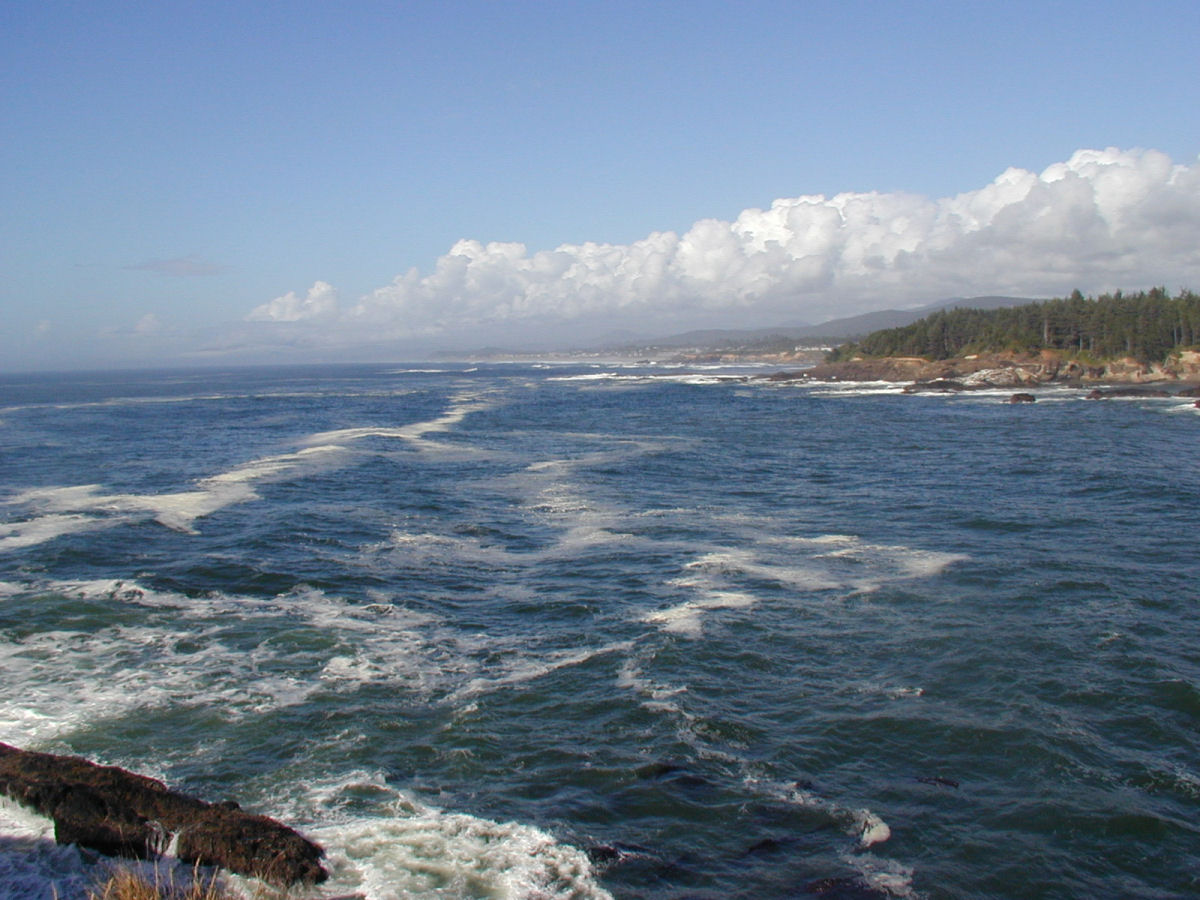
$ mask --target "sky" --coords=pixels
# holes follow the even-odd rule
[[[14,0],[0,8],[0,370],[421,359],[438,350],[582,346],[619,336],[651,338],[698,328],[798,324],[945,299],[996,294],[1038,297],[1155,287],[1200,289],[1200,3],[1077,2],[618,2],[73,2]]]

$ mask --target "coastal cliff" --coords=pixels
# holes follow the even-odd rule
[[[776,376],[778,380],[800,379],[859,382],[877,381],[922,383],[938,381],[954,381],[968,388],[1036,386],[1042,384],[1126,384],[1200,382],[1200,351],[1189,350],[1173,353],[1164,363],[1144,363],[1130,357],[1097,362],[1085,362],[1061,351],[1043,350],[1035,353],[1004,352],[975,354],[933,361],[920,357],[858,357],[844,361],[824,363],[802,371]]]

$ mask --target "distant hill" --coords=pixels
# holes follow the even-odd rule
[[[706,329],[653,338],[639,338],[626,333],[610,333],[607,337],[569,348],[560,348],[557,353],[571,357],[591,357],[608,353],[626,356],[655,356],[672,351],[706,351],[711,353],[756,354],[786,352],[798,346],[827,346],[861,338],[875,331],[911,324],[934,312],[956,308],[993,309],[1025,305],[1036,301],[1032,299],[1002,296],[982,296],[967,298],[950,298],[907,310],[888,309],[814,324],[790,324],[754,329]],[[546,356],[550,351],[544,347],[506,348],[492,346],[464,354],[459,351],[447,351],[434,354],[434,358],[505,359]]]
[[[831,320],[805,328],[811,335],[845,340],[863,336],[877,330],[904,326],[917,321],[936,311],[957,308],[982,309],[986,310],[1021,306],[1036,302],[1036,298],[1026,298],[1003,296],[981,296],[968,298],[953,298],[934,302],[918,308],[902,310],[888,309],[845,318]]]
[[[952,298],[931,303],[917,308],[904,310],[890,309],[836,319],[813,325],[796,325],[751,329],[713,329],[692,331],[646,341],[636,342],[637,346],[663,348],[702,348],[719,349],[740,346],[751,346],[779,340],[822,342],[839,342],[862,337],[874,331],[908,325],[936,311],[956,308],[989,309],[1020,306],[1036,302],[1034,299],[1002,296],[982,296],[969,298]],[[635,343],[631,342],[624,347],[634,347]]]

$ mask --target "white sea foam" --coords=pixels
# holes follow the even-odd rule
[[[326,444],[321,446],[307,447],[295,452],[268,456],[254,460],[225,472],[200,480],[200,485],[211,490],[214,486],[241,485],[274,479],[279,477],[325,470],[345,455],[345,448],[336,444]]]
[[[1193,398],[1178,398],[1176,402],[1164,408],[1164,411],[1170,414],[1187,414],[1200,415],[1200,406],[1195,405],[1199,402]]]
[[[0,551],[20,549],[49,541],[61,536],[149,518],[169,528],[186,533],[195,533],[195,521],[231,506],[260,498],[253,485],[278,479],[312,474],[339,466],[348,457],[347,446],[368,437],[398,438],[426,449],[438,446],[424,437],[428,434],[447,431],[471,413],[489,406],[478,399],[458,398],[447,412],[435,419],[395,428],[366,427],[344,429],[313,434],[299,441],[301,450],[261,457],[198,481],[194,490],[148,494],[105,492],[103,486],[95,484],[33,488],[20,492],[7,501],[9,505],[29,507],[42,515],[0,524]]]
[[[486,403],[464,403],[460,402],[442,416],[436,419],[397,427],[378,427],[374,426],[340,429],[312,434],[303,439],[302,443],[313,446],[339,445],[373,437],[389,438],[418,443],[427,434],[449,431],[453,426],[461,422],[469,413],[489,408]]]
[[[872,890],[901,898],[916,898],[920,896],[913,888],[913,869],[892,859],[877,858],[868,853],[844,854],[841,859],[848,865],[857,870],[863,882]]]
[[[924,696],[924,689],[916,686],[898,686],[884,684],[872,681],[851,685],[847,690],[856,693],[871,696],[883,696],[889,699],[896,700],[918,698]]]
[[[698,570],[724,576],[747,577],[773,581],[801,591],[821,591],[834,589],[844,586],[844,581],[834,577],[821,567],[812,565],[808,560],[801,564],[776,562],[765,560],[753,550],[728,549],[708,553],[687,565],[689,572]]]
[[[67,738],[75,731],[95,728],[108,719],[125,719],[139,709],[194,707],[236,720],[303,703],[318,694],[350,694],[366,684],[385,684],[427,703],[456,706],[484,694],[517,686],[604,655],[624,653],[631,645],[624,641],[595,646],[563,646],[561,641],[530,639],[530,635],[464,631],[429,613],[412,610],[381,595],[373,603],[357,605],[305,586],[270,599],[214,594],[195,597],[150,590],[131,581],[101,580],[13,586],[0,599],[54,594],[93,602],[130,605],[130,612],[109,626],[42,631],[19,637],[0,637],[0,665],[10,686],[20,685],[20,703],[0,703],[0,741],[23,745]],[[249,622],[261,637],[248,647],[243,637]]]
[[[967,558],[963,555],[915,549],[899,545],[870,544],[850,535],[829,534],[809,537],[759,535],[749,546],[712,548],[685,565],[683,573],[667,582],[668,587],[685,590],[695,596],[673,606],[644,612],[641,620],[667,631],[694,638],[702,636],[704,615],[714,610],[748,608],[761,602],[761,593],[747,582],[770,582],[806,599],[830,591],[867,594],[893,582],[934,577],[952,564]]]
[[[810,381],[789,383],[797,387],[810,389],[807,391],[815,396],[842,397],[867,396],[877,396],[883,394],[903,394],[903,388],[910,382],[824,382]]]
[[[142,876],[148,883],[174,887],[181,897],[192,885],[207,885],[216,874],[213,870],[182,863],[170,855],[153,862],[109,858],[81,850],[75,845],[60,846],[55,842],[53,822],[11,801],[0,799],[0,900],[90,900],[95,896],[97,885],[116,870],[132,871]],[[249,900],[264,895],[260,890],[238,890],[232,892]],[[249,886],[249,881],[242,880],[243,887]]]
[[[1173,787],[1181,793],[1192,799],[1200,799],[1200,776],[1182,766],[1175,766],[1169,770],[1161,771],[1161,776],[1170,781]]]
[[[0,551],[21,549],[39,544],[66,535],[98,530],[118,525],[124,520],[116,518],[100,518],[75,514],[60,514],[54,513],[26,520],[0,524]]]
[[[272,811],[293,820],[311,822],[303,830],[326,847],[331,878],[322,888],[322,896],[360,895],[369,900],[407,900],[411,898],[442,898],[489,897],[521,900],[612,900],[595,880],[586,854],[527,824],[495,821],[434,808],[388,785],[381,776],[358,771],[339,781],[315,784],[289,808]]]
[[[157,494],[105,493],[99,484],[29,489],[14,496],[9,502],[15,505],[26,505],[43,512],[76,516],[79,531],[86,525],[79,514],[87,512],[113,514],[124,517],[123,522],[149,518],[175,530],[192,533],[195,520],[212,514],[229,506],[257,499],[252,483],[328,465],[341,448],[323,447],[295,453],[266,457],[200,481],[195,490]],[[49,540],[59,535],[47,528],[37,529],[27,529],[26,536]]]
[[[347,672],[335,664],[324,680],[285,675],[273,663],[286,654],[313,654],[319,651],[288,649],[268,638],[249,648],[237,646],[233,639],[242,623],[252,618],[268,629],[272,618],[284,634],[304,624],[318,632],[341,636],[345,646],[360,646],[383,672],[419,668],[426,645],[400,624],[384,638],[353,609],[314,590],[265,600],[221,595],[194,597],[148,590],[132,582],[113,581],[58,582],[34,588],[27,585],[21,593],[52,594],[114,604],[133,604],[144,609],[139,625],[115,623],[106,627],[36,632],[21,638],[0,639],[0,659],[10,684],[21,683],[21,704],[0,703],[0,740],[21,744],[52,739],[138,709],[177,706],[212,707],[232,719],[302,702],[315,691],[336,689],[347,680]],[[296,658],[284,671],[309,672],[312,663]],[[336,647],[322,651],[332,659],[346,654]]]
[[[881,860],[862,852],[872,847],[890,840],[892,833],[887,823],[876,813],[866,808],[847,806],[804,787],[748,777],[746,785],[777,800],[820,812],[841,828],[853,841],[842,854],[844,860],[856,868],[871,887],[899,896],[911,896],[912,870],[891,860]]]
[[[628,546],[645,541],[625,529],[625,522],[633,515],[624,509],[597,501],[585,491],[576,475],[578,470],[624,463],[634,456],[659,450],[662,446],[661,442],[624,440],[614,442],[610,437],[599,435],[575,435],[576,438],[603,442],[600,448],[576,457],[539,460],[529,464],[521,471],[505,479],[503,485],[520,497],[524,508],[558,530],[558,536],[554,545],[540,552],[536,558],[575,556],[597,547],[623,545]]]
[[[411,448],[428,452],[448,449],[447,445],[429,439],[427,435],[448,432],[471,414],[494,407],[493,402],[479,395],[461,395],[452,399],[449,407],[442,415],[430,420],[420,421],[401,426],[366,426],[338,429],[311,434],[300,440],[301,444],[313,449],[350,445],[368,438],[392,439],[403,442]],[[465,447],[453,447],[457,452],[467,452]]]
[[[291,821],[326,848],[330,881],[305,893],[313,898],[360,897],[364,900],[416,900],[422,898],[492,897],[519,900],[612,900],[596,881],[585,853],[528,824],[495,821],[434,808],[388,786],[381,776],[355,772],[337,783],[315,785],[283,806],[266,811]],[[73,846],[55,845],[52,821],[0,799],[0,898],[51,898],[84,900],[101,878],[115,867],[139,869],[151,882],[187,886],[196,875],[203,881],[207,875],[168,857],[155,864],[91,859]],[[226,875],[224,881],[235,894],[248,898],[263,896],[265,886],[255,879]]]
[[[391,531],[386,541],[370,545],[363,550],[368,559],[380,555],[393,557],[409,566],[426,566],[446,564],[503,567],[519,564],[520,560],[501,545],[485,542],[474,536],[451,535],[428,532],[405,531],[397,528]]]
[[[776,799],[821,812],[840,827],[854,841],[839,855],[843,862],[857,871],[863,883],[872,890],[903,898],[914,898],[919,896],[913,889],[913,869],[895,860],[877,857],[866,851],[889,840],[893,836],[890,827],[879,815],[866,808],[849,807],[800,787],[749,778],[746,785],[765,792]]]
[[[756,598],[748,593],[729,591],[711,591],[698,598],[668,609],[656,611],[648,614],[642,620],[648,623],[660,625],[664,631],[671,632],[694,638],[700,637],[703,631],[702,616],[705,612],[721,609],[738,609],[750,607],[758,602]]]
[[[592,373],[549,377],[545,380],[552,382],[589,382],[623,378],[628,379],[636,378],[638,376],[628,376],[620,375],[616,372],[602,372],[600,373]]]
[[[498,689],[535,680],[560,669],[581,665],[599,656],[628,651],[632,646],[632,642],[623,641],[592,648],[553,651],[537,656],[516,656],[504,660],[496,671],[491,671],[471,679],[449,697],[450,701],[456,705],[473,696]]]
[[[692,367],[692,370],[676,372],[657,370],[653,373],[641,372],[618,372],[614,371],[551,377],[547,381],[574,382],[588,384],[606,383],[618,386],[629,386],[664,383],[686,384],[700,386],[744,383],[747,378],[743,375],[699,371],[700,367]]]
[[[645,698],[644,707],[675,712],[681,711],[673,699],[687,692],[687,686],[669,686],[652,681],[646,677],[642,665],[631,657],[624,661],[618,673],[616,683],[618,687],[632,691]]]
[[[826,569],[827,576],[842,586],[850,586],[858,590],[871,591],[883,584],[898,580],[930,578],[940,574],[952,564],[968,559],[967,555],[911,548],[903,545],[873,544],[849,535],[828,535],[815,538],[785,537],[770,539],[765,544],[783,549],[792,548],[819,548],[820,552],[813,555]]]
[[[864,848],[890,840],[891,829],[878,815],[867,809],[847,807],[801,787],[772,785],[768,783],[766,787],[769,793],[788,802],[811,809],[820,810],[841,826],[846,833],[854,838],[856,847]]]
[[[891,829],[879,816],[867,809],[853,810],[852,814],[855,824],[855,830],[860,846],[864,848],[887,841],[891,838]]]
[[[4,838],[0,846],[0,898],[10,900],[57,897],[61,900],[84,900],[89,889],[94,887],[96,875],[76,846],[57,846],[54,841],[54,827],[51,820],[34,814],[8,800],[0,799],[0,834]]]

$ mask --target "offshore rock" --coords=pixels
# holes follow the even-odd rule
[[[1091,400],[1132,397],[1167,397],[1171,396],[1169,392],[1160,389],[1130,387],[1126,388],[1117,388],[1105,390],[1095,389],[1089,392],[1085,398]]]
[[[1007,402],[1012,404],[1023,403],[1031,403],[1036,402],[1036,398],[1033,394],[1027,393],[1015,393],[1009,398]]]
[[[958,392],[969,390],[969,386],[960,381],[940,378],[928,381],[918,381],[903,388],[903,393],[911,393],[934,392],[941,393]]]
[[[154,858],[163,852],[173,837],[177,838],[176,855],[183,862],[217,866],[283,886],[299,883],[320,883],[328,877],[320,862],[324,850],[295,831],[268,817],[245,813],[233,802],[213,804],[168,789],[162,782],[115,767],[97,765],[81,758],[26,751],[0,743],[0,793],[54,820],[56,841],[61,844],[75,843],[108,855]]]
[[[859,878],[855,877],[827,877],[809,883],[803,887],[804,892],[831,900],[877,900],[881,898],[894,896],[891,893],[875,889]]]

